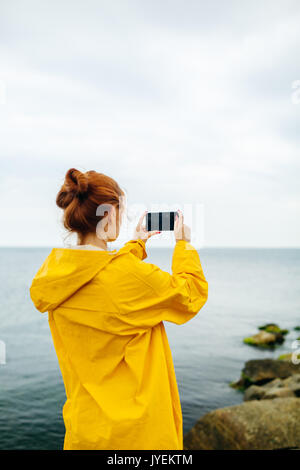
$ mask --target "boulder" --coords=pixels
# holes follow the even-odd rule
[[[286,379],[280,379],[278,378],[266,384],[261,386],[253,385],[247,388],[244,395],[244,401],[254,400],[269,399],[289,397],[300,397],[300,374],[296,374]]]
[[[259,359],[257,360],[251,360],[246,362],[245,366],[242,371],[240,379],[237,382],[229,384],[234,388],[243,390],[254,384],[257,385],[262,385],[273,380],[277,378],[283,379],[288,377],[294,374],[300,373],[300,364],[296,365],[290,361],[270,359]]]
[[[292,362],[293,360],[293,356],[296,360],[300,360],[300,354],[295,354],[295,352],[293,353],[288,353],[280,355],[277,359],[279,360],[288,361]]]
[[[250,344],[250,346],[258,346],[262,347],[273,346],[276,344],[276,337],[277,336],[272,333],[268,333],[265,331],[261,331],[261,332],[256,334],[256,335],[249,336],[246,338],[244,338],[244,343],[246,344]]]
[[[294,393],[296,397],[300,397],[300,374],[295,374],[297,375],[292,375],[292,376],[285,380],[285,385],[294,392]]]
[[[254,346],[265,347],[273,347],[277,344],[281,344],[284,340],[283,335],[275,333],[265,332],[267,331],[262,331],[258,333],[249,337],[244,338],[244,343],[247,344]]]
[[[285,329],[281,329],[277,324],[268,323],[270,324],[261,325],[263,326],[258,327],[259,330],[263,330],[267,332],[278,334],[285,335],[289,333],[289,330]]]
[[[283,343],[285,339],[285,335],[289,333],[289,330],[285,329],[281,329],[277,324],[269,323],[258,327],[260,332],[252,336],[244,338],[244,343],[254,346],[267,348],[266,347],[272,348],[278,345]]]
[[[251,386],[247,388],[244,394],[244,401],[256,400],[260,400],[264,398],[265,393],[266,393],[262,386],[252,385]]]
[[[276,387],[267,391],[263,398],[264,399],[287,398],[285,397],[295,397],[295,395],[292,390],[291,390],[287,387]]]
[[[200,418],[193,428],[184,436],[184,450],[264,450],[300,448],[300,407],[298,398],[276,398],[272,400],[257,400],[245,402],[239,405],[222,408],[213,411]]]

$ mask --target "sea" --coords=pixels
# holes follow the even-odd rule
[[[182,408],[184,434],[205,414],[217,408],[240,404],[243,400],[243,394],[229,386],[231,382],[238,379],[246,361],[261,358],[276,358],[281,354],[293,351],[293,344],[300,333],[293,328],[300,324],[300,249],[228,248],[204,248],[198,250],[204,273],[209,285],[209,293],[207,303],[192,320],[183,325],[164,322],[172,352]],[[0,367],[0,450],[51,450],[62,449],[65,431],[62,416],[62,408],[65,401],[64,387],[48,324],[47,314],[42,314],[36,310],[30,298],[29,289],[33,277],[52,248],[10,248],[0,248],[0,349],[2,356]],[[283,345],[273,350],[261,350],[243,343],[243,338],[256,333],[260,325],[273,322],[290,331]],[[149,247],[146,262],[153,263],[170,273],[173,249]],[[3,361],[3,346],[7,355]]]

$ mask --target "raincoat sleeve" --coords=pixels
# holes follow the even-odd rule
[[[136,240],[131,240],[126,243],[125,244],[118,252],[119,253],[126,253],[130,252],[140,259],[143,260],[147,257],[147,255],[145,247],[145,243],[142,239],[138,239]]]
[[[152,327],[163,321],[168,321],[179,325],[185,323],[191,319],[196,315],[206,302],[208,295],[208,284],[205,278],[197,250],[189,243],[183,240],[181,240],[176,243],[173,254],[172,261],[172,274],[164,271],[155,265],[137,260],[134,264],[136,269],[130,273],[134,276],[136,285],[136,291],[141,293],[130,302],[131,307],[124,314],[123,319],[132,325],[144,327]]]

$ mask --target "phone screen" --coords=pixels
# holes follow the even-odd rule
[[[153,230],[162,231],[170,231],[174,230],[175,215],[178,214],[175,210],[170,212],[150,212],[146,214],[146,230],[149,231],[155,231]]]

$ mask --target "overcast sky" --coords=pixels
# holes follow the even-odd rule
[[[300,2],[285,0],[204,1],[200,0],[112,0],[58,1],[2,0],[0,4],[0,204],[1,218],[0,245],[62,245],[61,212],[55,205],[55,198],[67,170],[72,166],[84,171],[92,169],[112,176],[127,191],[128,207],[138,204],[143,208],[192,207],[193,219],[186,219],[192,226],[194,240],[205,246],[300,246],[300,166],[299,153],[300,95],[297,82],[300,78]],[[160,242],[153,239],[149,243],[157,247]],[[195,216],[196,207],[200,207],[199,216]]]

